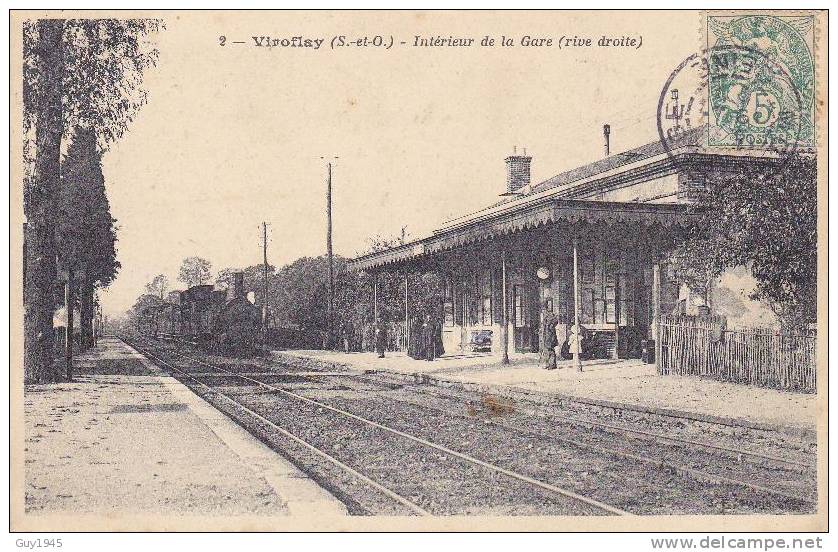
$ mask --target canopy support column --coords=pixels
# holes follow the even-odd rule
[[[581,343],[582,339],[579,314],[581,306],[580,301],[579,269],[578,264],[578,238],[574,236],[573,241],[573,282],[574,304],[574,327],[576,336],[572,352],[573,356],[573,361],[576,371],[582,372],[581,355]]]
[[[409,300],[408,291],[409,277],[407,272],[405,272],[404,277],[404,284],[405,288],[404,293],[405,324],[404,332],[405,340],[404,348],[406,354],[409,352],[410,335],[409,308],[408,298]]]
[[[378,276],[377,272],[374,276],[373,285],[373,299],[374,321],[377,325],[379,321],[378,296]]]
[[[508,319],[507,290],[506,252],[502,250],[501,257],[501,277],[502,307],[500,336],[501,344],[501,358],[502,364],[506,365],[510,364],[508,352]]]
[[[462,286],[462,314],[461,337],[461,349],[464,353],[468,347],[467,314],[467,305],[468,301],[467,292],[467,286],[466,279],[463,277]]]
[[[653,264],[652,299],[652,337],[654,340],[654,362],[656,367],[656,371],[661,374],[662,365],[660,357],[661,351],[660,334],[661,336],[660,319],[661,310],[660,305],[660,289],[661,285],[660,278],[660,263],[656,258]]]

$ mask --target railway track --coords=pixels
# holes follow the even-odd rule
[[[730,423],[711,421],[661,412],[623,408],[618,405],[576,400],[570,397],[553,397],[546,402],[525,392],[520,397],[515,393],[506,397],[516,402],[516,412],[540,418],[549,418],[552,423],[571,425],[645,438],[658,443],[673,443],[721,454],[742,461],[758,463],[767,467],[786,466],[802,473],[816,471],[815,453],[817,445],[813,437],[806,432],[781,433],[769,428],[749,428]],[[329,373],[375,382],[395,388],[407,388],[416,393],[451,396],[455,400],[470,400],[477,394],[491,394],[480,389],[470,390],[456,381],[445,384],[426,385],[427,381],[416,374],[405,374],[384,370],[364,371],[362,375],[344,368],[338,371],[333,368]],[[293,360],[272,360],[292,372],[302,370]],[[743,448],[741,442],[750,440],[755,449]],[[318,373],[319,368],[307,366],[304,371]],[[507,394],[501,392],[501,399]]]
[[[514,413],[527,416],[528,424],[533,418],[543,420],[551,425],[573,426],[633,439],[641,439],[660,445],[675,445],[685,448],[696,449],[719,455],[741,464],[752,464],[761,468],[787,470],[815,478],[816,463],[814,459],[815,443],[798,437],[784,436],[793,440],[801,439],[799,443],[778,445],[765,443],[759,445],[769,452],[760,452],[737,446],[727,446],[721,443],[731,440],[731,430],[734,438],[740,441],[743,437],[736,426],[717,425],[720,429],[728,429],[728,435],[719,432],[713,436],[720,442],[713,442],[631,427],[625,424],[646,425],[654,419],[658,425],[666,425],[667,432],[676,428],[680,434],[690,425],[681,418],[661,413],[639,413],[614,406],[607,407],[621,423],[610,423],[583,417],[591,414],[559,414],[575,402],[571,399],[563,399],[557,404],[546,405],[525,399],[516,400]],[[329,373],[335,377],[349,378],[395,389],[407,388],[411,393],[439,398],[445,397],[455,403],[474,402],[475,392],[439,385],[427,386],[403,375],[386,372],[366,372],[362,375],[344,372]],[[690,420],[708,429],[716,427],[715,423]],[[292,364],[280,363],[293,370],[299,369]],[[754,431],[761,433],[768,430],[747,430],[743,432]],[[775,446],[780,446],[780,451],[770,449]],[[762,434],[755,440],[765,440]]]
[[[760,453],[744,449],[728,447],[605,423],[600,423],[573,417],[524,411],[524,419],[517,405],[501,417],[495,417],[485,422],[514,431],[565,443],[581,449],[667,470],[710,483],[726,483],[794,502],[803,503],[814,509],[816,490],[816,475],[813,464]],[[405,385],[403,381],[382,380],[377,374],[361,375],[331,372],[328,378],[356,382],[361,381],[392,390],[408,387],[403,395],[388,394],[387,400],[395,400],[428,409],[435,409],[447,415],[472,420],[476,413],[469,404],[469,414],[463,414],[463,404],[474,401],[467,393],[450,390],[436,386]],[[418,401],[413,398],[424,394],[423,400]],[[306,372],[314,376],[318,372]]]
[[[483,424],[508,430],[505,435],[532,437],[533,443],[527,444],[523,439],[517,446],[514,439],[499,440],[496,444],[499,448],[505,445],[518,450],[525,446],[541,443],[571,447],[581,462],[605,458],[619,461],[623,465],[646,466],[648,471],[625,469],[626,478],[639,487],[648,481],[648,477],[665,472],[664,478],[672,486],[690,489],[688,495],[694,495],[696,499],[707,501],[718,500],[728,492],[736,494],[739,501],[756,501],[759,496],[771,496],[780,511],[812,510],[815,506],[814,499],[808,498],[809,486],[799,484],[799,476],[796,471],[774,469],[770,472],[746,471],[744,466],[736,461],[726,462],[714,455],[697,456],[693,450],[658,450],[619,441],[612,436],[576,431],[571,435],[541,424],[529,427],[505,421],[506,415],[481,419]],[[417,407],[415,416],[428,416],[428,410],[440,413],[439,426],[443,425],[450,418],[460,418],[460,426],[474,420],[475,414],[429,405],[427,401],[418,402],[401,398],[397,400],[403,404],[396,408],[390,406],[392,396],[378,401],[367,401],[364,408],[379,412],[386,418],[396,417],[408,405]],[[710,484],[712,488],[690,487],[691,480]],[[689,498],[682,495],[680,507],[689,512]],[[351,401],[347,401],[346,408],[351,407]],[[669,474],[682,476],[669,478]],[[815,493],[812,481],[811,494]]]
[[[530,416],[548,419],[552,423],[582,427],[616,434],[644,439],[660,444],[668,443],[705,450],[709,452],[723,455],[741,462],[753,462],[760,466],[769,467],[784,466],[800,473],[812,472],[816,467],[814,460],[799,458],[784,458],[774,454],[763,453],[739,447],[733,447],[654,432],[612,423],[607,423],[564,414],[549,412],[547,408],[535,409],[523,409],[517,405],[516,412]],[[362,376],[339,374],[339,376],[356,378],[385,386],[404,387],[403,382],[394,382],[388,379],[378,380],[369,376],[378,376],[377,372]],[[467,393],[452,391],[444,387],[434,386],[434,394],[445,396],[460,402]],[[412,391],[420,390],[423,386],[413,386]]]
[[[322,417],[326,411],[338,417],[365,425],[390,436],[392,441],[402,441],[393,451],[399,456],[404,455],[404,440],[439,454],[434,460],[441,460],[446,456],[470,467],[471,483],[485,486],[484,492],[475,494],[478,499],[487,494],[499,502],[508,501],[509,497],[503,497],[511,480],[516,486],[512,499],[524,498],[527,502],[538,501],[534,506],[551,510],[553,514],[576,515],[630,515],[626,511],[494,464],[437,444],[428,440],[349,412],[266,383],[249,376],[240,375],[197,359],[181,355],[191,362],[212,368],[230,377],[242,379],[272,392],[271,400],[275,400],[277,393],[313,408],[317,416]],[[208,378],[206,374],[195,374],[161,357],[133,341],[123,340],[173,375],[178,375],[205,390],[211,395],[223,398],[243,412],[347,472],[417,515],[425,515],[441,513],[470,513],[467,506],[465,512],[456,512],[457,505],[440,504],[436,501],[430,501],[438,511],[421,506],[413,499],[407,498],[395,490],[393,484],[383,484],[364,474],[325,450],[327,443],[314,444],[290,431],[252,406],[247,405],[232,393],[220,391],[217,386],[209,385],[201,379]],[[451,472],[458,468],[449,461],[443,463],[443,470]],[[469,506],[476,510],[481,506],[479,502]],[[428,462],[423,462],[423,471],[428,469]],[[521,493],[521,486],[529,488]],[[441,494],[449,494],[443,488]],[[500,479],[507,479],[505,485]]]
[[[647,497],[656,496],[662,506],[688,513],[708,513],[700,507],[709,504],[716,514],[716,502],[731,503],[735,512],[772,511],[806,512],[814,509],[814,500],[791,491],[737,478],[723,472],[710,473],[687,464],[669,461],[641,448],[602,446],[602,436],[577,431],[570,436],[564,430],[582,425],[576,421],[559,431],[546,429],[542,424],[532,428],[489,418],[478,430],[488,439],[497,439],[497,446],[532,447],[533,443],[555,455],[557,451],[572,451],[571,458],[577,462],[589,462],[600,484],[618,485],[621,478]],[[641,513],[665,513],[636,502],[635,498],[594,488],[584,482],[560,486],[545,482],[552,474],[516,464],[515,458],[480,458],[462,451],[456,429],[475,420],[444,405],[387,396],[367,398],[363,401],[335,398],[316,400],[264,381],[271,378],[271,373],[244,374],[222,368],[166,347],[159,347],[169,354],[175,353],[190,363],[208,368],[213,372],[195,373],[169,366],[194,379],[216,380],[214,385],[200,384],[217,391],[218,387],[233,386],[235,381],[242,381],[270,393],[273,402],[279,394],[289,402],[306,405],[317,410],[320,417],[326,412],[361,423],[509,478],[600,509],[604,513],[625,513],[629,510],[637,510]],[[621,434],[644,438],[655,443],[663,442],[714,451],[719,454],[736,454],[739,461],[744,457],[734,449],[673,438],[645,432],[632,431]],[[415,420],[423,418],[433,419],[434,428],[408,433],[406,429],[417,429],[397,420],[404,415]],[[745,457],[763,462],[768,461],[788,467],[783,459],[752,453]],[[331,374],[330,380],[359,382],[370,378]],[[622,429],[612,424],[594,424],[601,430],[616,432]],[[591,497],[616,495],[616,502]],[[691,499],[698,501],[698,509],[691,510]],[[686,448],[681,453],[691,454],[693,449]],[[219,375],[228,379],[217,382]],[[638,469],[641,464],[647,470]]]
[[[624,428],[610,424],[601,424],[570,421],[560,416],[549,416],[549,422],[527,418],[528,426],[504,420],[507,416],[494,417],[490,414],[485,423],[541,438],[566,443],[581,449],[666,469],[710,483],[728,483],[785,499],[814,504],[813,500],[803,495],[805,491],[815,492],[814,471],[808,466],[770,456],[702,443],[692,440],[680,439]],[[395,400],[423,408],[435,409],[447,415],[471,420],[481,405],[469,405],[470,412],[466,414],[456,408],[462,404],[438,404],[443,402],[434,397],[424,401],[419,401],[399,396]],[[598,432],[576,431],[570,436],[567,425],[608,429]],[[811,489],[802,489],[799,483],[801,475],[812,477]],[[695,455],[695,446],[713,451],[711,455]],[[732,469],[742,472],[746,479],[729,476]],[[551,422],[559,421],[566,424],[558,428],[551,426]],[[755,464],[746,462],[748,456],[758,460]],[[613,441],[611,446],[602,446],[601,441]],[[659,447],[653,450],[647,446],[651,442]],[[339,378],[354,378],[354,376],[335,376]],[[642,437],[645,441],[641,444],[636,436]],[[766,464],[766,459],[775,466]]]

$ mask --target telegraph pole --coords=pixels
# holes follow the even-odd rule
[[[66,313],[65,336],[65,360],[66,376],[68,381],[72,381],[73,377],[73,334],[74,330],[73,307],[74,300],[73,287],[73,272],[72,267],[68,265],[67,272],[67,280],[65,286],[65,307]]]
[[[262,225],[263,235],[263,294],[262,317],[262,322],[265,348],[267,349],[268,345],[268,324],[267,320],[268,310],[268,275],[267,252],[267,237],[266,222],[263,221]]]
[[[332,163],[328,162],[327,194],[327,252],[329,268],[329,307],[330,315],[333,308],[334,292],[334,270],[333,263],[332,224]]]
[[[333,325],[334,289],[334,275],[333,256],[332,233],[332,161],[327,162],[327,189],[326,200],[327,222],[327,248],[329,288],[328,293],[327,321],[328,341],[330,346],[332,341]]]

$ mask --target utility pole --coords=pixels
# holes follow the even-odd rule
[[[73,310],[73,304],[74,300],[73,293],[73,272],[72,267],[68,266],[67,271],[67,279],[65,287],[65,307],[66,313],[65,336],[65,356],[66,374],[68,381],[72,381],[73,375],[73,333],[74,329]]]
[[[268,345],[268,324],[267,320],[268,314],[268,275],[267,252],[267,229],[266,222],[263,221],[262,225],[263,235],[263,294],[262,317],[262,322],[265,348],[267,349]]]
[[[573,363],[577,372],[582,372],[581,355],[582,332],[580,324],[580,314],[581,304],[579,275],[578,256],[578,238],[574,236],[572,241],[573,247],[573,282],[574,304],[574,326],[576,338],[575,343],[571,352],[573,355]]]
[[[332,240],[332,161],[327,162],[327,194],[326,199],[327,221],[327,249],[329,286],[328,291],[327,323],[328,341],[329,345],[331,345],[333,334],[334,283],[333,249]]]

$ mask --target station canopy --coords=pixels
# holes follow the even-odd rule
[[[372,253],[356,258],[349,263],[349,269],[355,271],[368,271],[396,269],[401,265],[443,252],[478,243],[488,241],[544,226],[560,225],[570,227],[584,225],[633,226],[656,227],[676,230],[684,230],[689,227],[697,209],[689,204],[620,202],[568,199],[549,197],[519,205],[514,202],[504,203],[464,218],[451,221],[428,237],[392,248]]]

